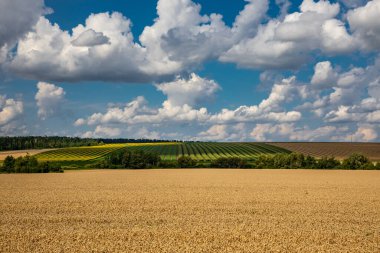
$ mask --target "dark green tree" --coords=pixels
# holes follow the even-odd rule
[[[218,168],[244,168],[248,165],[246,165],[246,161],[238,157],[229,157],[227,158],[219,158],[214,161],[211,163],[211,167]]]
[[[265,168],[274,168],[273,160],[273,156],[265,155],[259,155],[254,162],[253,167],[256,168],[264,169]]]
[[[10,173],[15,172],[15,158],[12,156],[7,156],[4,161],[3,164],[3,171],[7,173]]]
[[[336,169],[340,167],[341,163],[333,157],[322,157],[322,158],[317,160],[317,162],[315,166],[316,169]]]
[[[309,168],[310,169],[315,168],[317,162],[316,158],[313,157],[309,155],[308,154],[305,158],[304,162],[304,166],[305,168]]]
[[[360,169],[365,169],[366,167],[370,167],[370,163],[371,164],[373,165],[367,157],[361,154],[352,154],[347,158],[343,160],[342,167],[345,169],[349,169],[353,170]]]
[[[191,168],[196,166],[196,161],[189,156],[180,156],[177,160],[178,166],[181,168]]]

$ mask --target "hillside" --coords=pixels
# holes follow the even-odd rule
[[[313,156],[319,158],[325,156],[333,156],[339,159],[343,159],[347,157],[353,153],[361,153],[369,158],[374,161],[380,161],[380,143],[361,143],[323,142],[272,142],[268,144],[286,149],[295,152]]]

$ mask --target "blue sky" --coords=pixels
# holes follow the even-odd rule
[[[6,0],[0,3],[0,98],[0,135],[63,135],[89,137],[110,137],[229,141],[380,141],[380,135],[380,61],[378,54],[380,47],[380,0],[365,1],[357,0],[325,1],[250,0],[245,1],[217,0],[210,1],[166,0],[137,2],[129,0],[33,0]]]

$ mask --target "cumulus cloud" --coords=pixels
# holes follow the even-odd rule
[[[96,138],[113,137],[117,137],[121,134],[121,130],[119,128],[115,128],[103,126],[97,126],[94,131],[88,131],[83,134],[82,135],[83,138]]]
[[[19,41],[16,55],[8,67],[15,73],[29,78],[43,80],[65,80],[69,81],[90,80],[96,80],[119,81],[123,80],[134,81],[146,81],[153,73],[148,73],[142,70],[142,66],[147,66],[143,48],[133,42],[133,37],[130,31],[130,21],[124,17],[119,13],[102,13],[100,14],[93,14],[88,17],[85,25],[79,25],[72,30],[72,36],[69,32],[61,30],[57,24],[51,24],[46,18],[41,17],[35,27],[35,31],[27,34],[24,39]],[[88,47],[82,47],[75,46],[70,42],[86,33],[89,29],[93,29],[96,33],[101,33],[109,38],[109,43],[93,46],[89,45],[95,41],[81,41],[86,42]]]
[[[341,54],[354,51],[357,48],[358,44],[355,40],[347,31],[344,23],[339,20],[335,19],[331,19],[324,22],[322,26],[321,35],[321,47],[327,54],[331,53],[336,54],[342,53]]]
[[[93,14],[88,17],[84,25],[79,25],[73,28],[71,32],[62,30],[57,24],[53,24],[43,17],[39,19],[33,30],[20,40],[15,57],[8,65],[9,69],[19,75],[30,78],[51,81],[70,81],[93,80],[133,82],[161,81],[190,70],[198,66],[207,60],[216,58],[242,37],[254,34],[258,23],[262,20],[268,7],[268,0],[250,0],[237,17],[232,27],[226,26],[220,14],[200,15],[201,6],[189,0],[159,0],[157,4],[157,17],[153,25],[145,27],[137,43],[130,29],[131,24],[130,20],[118,12]]]
[[[102,32],[96,32],[92,29],[89,29],[80,34],[76,39],[72,41],[72,43],[74,46],[83,47],[91,47],[99,45],[101,45],[109,43],[109,39],[106,35],[105,37]]]
[[[267,24],[260,25],[256,36],[242,40],[226,52],[221,55],[220,60],[224,62],[231,62],[236,63],[240,66],[249,68],[268,69],[296,69],[307,61],[312,53],[318,50],[328,54],[337,54],[346,52],[350,52],[356,48],[354,40],[346,30],[343,23],[335,18],[338,14],[340,10],[339,3],[332,4],[328,1],[322,1],[304,0],[300,7],[300,12],[296,12],[286,15],[283,21],[275,19],[270,20]]]
[[[44,6],[44,0],[35,0],[31,1],[25,0],[2,0],[0,3],[0,76],[8,72],[4,67],[12,58],[14,48],[19,40],[23,38],[27,32],[31,31],[41,15],[49,14],[52,11]]]
[[[214,96],[215,92],[219,90],[220,86],[213,80],[202,78],[197,75],[192,73],[188,79],[178,78],[171,82],[161,83],[156,85],[157,89],[163,92],[167,97],[167,101],[173,106],[178,106],[186,104],[193,107],[206,100],[208,100]]]
[[[321,62],[316,64],[314,74],[309,85],[305,85],[305,91],[308,95],[303,104],[295,107],[295,109],[303,113],[306,117],[311,114],[310,121],[318,121],[322,124],[344,125],[349,126],[356,124],[378,124],[380,121],[380,81],[379,77],[380,73],[380,61],[377,57],[374,64],[363,67],[359,67],[351,66],[344,71],[338,66],[334,68],[330,62]]]
[[[151,108],[147,106],[147,102],[143,97],[139,97],[127,104],[124,108],[116,107],[109,107],[105,113],[95,113],[87,118],[80,118],[74,124],[78,126],[86,124],[91,125],[99,124],[118,123],[134,124],[151,123],[183,122],[210,123],[223,124],[227,122],[277,121],[278,122],[291,122],[298,121],[302,116],[300,112],[296,111],[284,111],[283,106],[287,103],[292,101],[296,98],[302,98],[307,95],[303,92],[304,87],[297,84],[294,77],[282,80],[280,84],[275,84],[267,99],[264,99],[259,105],[247,106],[241,106],[235,110],[223,109],[219,112],[214,114],[209,113],[206,107],[196,108],[198,101],[212,97],[214,92],[220,88],[215,81],[204,79],[194,74],[188,79],[178,79],[173,82],[158,84],[157,88],[165,93],[169,97],[163,103],[161,108]]]
[[[247,127],[245,123],[240,123],[236,124],[216,124],[211,126],[207,129],[204,131],[199,132],[197,136],[193,139],[195,140],[206,141],[241,141],[245,140],[249,137],[247,133]]]
[[[359,6],[358,1],[343,1],[352,7],[357,3],[357,8],[348,10],[347,16],[350,32],[346,28],[346,20],[339,19],[341,11],[340,4],[327,1],[304,0],[299,7],[299,11],[288,14],[289,1],[277,0],[282,12],[279,17],[270,19],[266,15],[269,4],[269,0],[248,0],[244,8],[237,16],[231,27],[225,24],[221,15],[216,13],[205,15],[201,14],[201,6],[190,0],[158,0],[157,5],[157,17],[151,26],[146,26],[141,34],[135,38],[131,31],[131,21],[119,13],[108,13],[90,14],[84,25],[80,24],[69,31],[62,30],[57,24],[53,24],[43,17],[39,19],[33,30],[20,40],[15,57],[6,67],[20,76],[47,81],[69,81],[98,80],[116,82],[159,82],[170,79],[179,74],[190,73],[206,61],[218,59],[223,62],[231,62],[243,67],[258,69],[297,69],[305,63],[317,52],[328,56],[353,52],[359,48],[367,50],[378,50],[379,40],[378,20],[380,0],[369,1],[365,6]]]
[[[357,8],[349,11],[347,14],[347,18],[350,26],[350,28],[353,32],[355,37],[360,41],[360,44],[364,49],[369,50],[373,49],[380,50],[380,22],[379,18],[380,12],[380,0],[371,0],[373,1],[368,1],[366,5]]]
[[[346,7],[351,8],[356,8],[363,5],[368,1],[366,0],[340,0],[340,2],[342,2]]]
[[[296,111],[288,111],[290,112],[283,111],[285,104],[292,101],[296,98],[302,98],[307,95],[303,92],[304,87],[297,85],[295,76],[293,76],[287,79],[283,79],[280,83],[274,84],[268,97],[262,101],[258,105],[248,106],[241,106],[234,110],[222,109],[219,113],[212,115],[211,120],[217,122],[242,122],[259,120],[266,121],[291,122],[300,120],[302,116],[300,112]]]
[[[159,132],[150,130],[145,127],[141,127],[143,128],[140,128],[136,131],[133,134],[134,138],[147,139],[159,139],[161,138],[161,134]]]
[[[367,125],[369,126],[359,126],[356,132],[350,136],[347,136],[347,140],[368,142],[375,140],[378,136],[377,131],[376,131],[374,126]]]
[[[44,120],[49,117],[54,116],[58,116],[57,114],[61,112],[61,106],[64,100],[65,92],[62,88],[57,86],[53,84],[43,82],[39,82],[37,85],[38,91],[35,96],[35,99],[37,103],[38,109],[38,116]]]
[[[113,106],[109,107],[106,113],[96,113],[85,119],[78,119],[74,124],[78,126],[86,124],[93,125],[97,124],[118,123],[134,124],[149,123],[175,122],[192,122],[190,121],[203,122],[211,118],[206,108],[203,107],[198,109],[198,103],[212,98],[215,92],[219,89],[219,85],[215,81],[202,78],[192,73],[188,79],[179,78],[171,82],[156,84],[157,89],[167,95],[167,100],[164,101],[161,108],[150,108],[145,98],[141,96],[128,103],[122,108]]]
[[[329,18],[334,17],[338,14],[340,10],[340,6],[336,3],[332,4],[329,1],[323,0],[315,2],[314,0],[304,0],[300,6],[300,10],[304,13],[309,12],[317,13],[325,16]]]
[[[337,141],[345,139],[347,134],[349,130],[347,127],[325,126],[315,128],[311,128],[306,125],[302,126],[298,126],[293,123],[272,124],[268,123],[266,124],[257,124],[250,133],[251,137],[257,141],[277,141],[281,140],[292,141],[313,141],[320,140]]]
[[[222,140],[226,140],[226,139],[229,135],[227,132],[227,126],[225,125],[214,125],[205,131],[200,132],[199,135],[200,137],[210,141]]]
[[[34,28],[19,41],[15,57],[6,65],[8,70],[24,77],[47,81],[70,81],[97,80],[113,82],[159,82],[170,79],[179,74],[189,74],[206,61],[218,59],[223,62],[231,62],[243,67],[258,69],[297,69],[310,60],[313,54],[318,53],[328,56],[353,52],[358,49],[369,50],[378,50],[380,32],[378,28],[379,0],[370,1],[363,7],[358,0],[342,0],[345,5],[358,8],[348,10],[347,16],[342,13],[339,3],[322,0],[304,0],[299,7],[299,11],[288,13],[289,1],[283,0],[276,1],[282,10],[278,18],[268,18],[267,13],[269,4],[269,0],[248,0],[243,10],[238,13],[231,27],[225,24],[221,15],[216,13],[205,15],[201,13],[201,6],[190,0],[158,0],[157,5],[157,17],[152,25],[146,26],[141,34],[135,38],[131,31],[131,21],[119,13],[107,13],[91,14],[83,25],[79,24],[70,31],[62,30],[58,24],[53,24],[44,17],[37,18],[43,13],[43,1],[36,1],[40,9],[27,29],[22,31],[24,35],[35,23]],[[0,49],[0,62],[4,61],[6,49]]]
[[[10,46],[17,42],[24,34],[31,30],[33,26],[38,20],[40,16],[48,11],[44,6],[44,0],[36,0],[32,1],[24,0],[2,0],[0,3],[0,48],[6,45]]]
[[[8,124],[10,123],[23,113],[24,108],[23,107],[23,102],[21,101],[9,98],[3,95],[0,95],[0,126],[3,127]]]
[[[149,115],[154,113],[156,111],[153,111],[147,107],[147,102],[144,97],[140,96],[128,103],[122,108],[117,107],[113,106],[109,107],[105,114],[99,113],[95,113],[86,119],[81,118],[75,121],[74,126],[80,126],[85,124],[92,125],[101,123],[105,124],[110,123],[127,123],[132,120],[136,115],[143,114],[147,114]]]
[[[314,75],[312,76],[311,83],[314,87],[325,88],[327,88],[333,86],[336,82],[337,78],[337,74],[332,67],[331,62],[327,61],[323,61],[325,62],[320,62],[315,65],[314,70]]]

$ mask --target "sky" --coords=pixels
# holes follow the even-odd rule
[[[147,0],[143,1],[121,0],[0,0],[0,136],[41,135],[75,136],[97,138],[137,138],[209,141],[347,141],[380,142],[380,1],[346,0],[329,1],[303,0]]]

